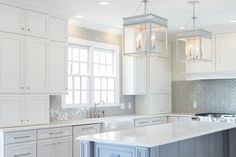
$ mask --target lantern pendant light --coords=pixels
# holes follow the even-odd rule
[[[166,56],[167,52],[167,19],[158,16],[152,13],[149,13],[148,6],[149,6],[153,9],[152,5],[151,4],[148,0],[142,0],[141,3],[136,11],[136,13],[143,4],[144,8],[144,14],[139,15],[130,17],[124,18],[123,27],[123,46],[124,50],[123,51],[124,55],[136,56],[149,55]]]
[[[194,61],[208,62],[212,62],[212,33],[203,29],[199,28],[200,23],[197,17],[196,16],[196,4],[199,4],[199,1],[195,0],[191,1],[188,2],[193,6],[193,17],[191,18],[192,24],[192,28],[191,26],[189,31],[189,24],[184,28],[187,30],[177,33],[177,54],[178,60],[184,62]]]

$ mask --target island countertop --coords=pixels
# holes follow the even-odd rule
[[[87,136],[78,137],[77,140],[82,140],[96,142],[106,144],[116,144],[120,145],[145,147],[150,148],[158,146],[188,139],[205,135],[213,133],[231,129],[236,128],[236,123],[232,123],[210,122],[204,122],[192,121],[194,122],[182,123],[172,123],[160,125],[150,126],[119,131],[103,133]]]

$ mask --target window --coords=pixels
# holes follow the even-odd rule
[[[118,100],[119,94],[119,89],[118,64],[118,52],[117,47],[107,46],[101,45],[96,43],[84,44],[78,43],[80,44],[70,44],[68,50],[68,94],[66,95],[64,107],[89,107],[96,103],[100,102],[100,99],[104,101],[106,106],[113,106],[119,104]]]

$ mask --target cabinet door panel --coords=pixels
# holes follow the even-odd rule
[[[136,57],[134,60],[135,65],[134,66],[134,71],[135,71],[134,75],[135,83],[135,87],[137,95],[141,95],[146,93],[146,63],[145,58],[140,58]]]
[[[72,157],[72,137],[65,137],[67,138],[63,138],[57,139],[56,153],[56,157]]]
[[[209,142],[208,135],[204,135],[206,136],[202,136],[195,138],[195,157],[209,157]]]
[[[209,136],[209,157],[223,157],[224,155],[224,145],[223,147],[224,141],[223,132],[219,132],[211,134]]]
[[[17,33],[21,33],[24,34],[25,32],[25,11],[22,9],[6,5],[0,4],[0,31],[11,32]]]
[[[50,49],[48,59],[49,57],[49,89],[51,93],[66,93],[67,89],[67,48],[68,50],[67,44],[56,42],[51,42],[50,45]]]
[[[136,156],[135,149],[131,148],[115,146],[103,145],[95,145],[95,157],[134,157]]]
[[[163,58],[159,58],[155,57],[149,59],[149,72],[150,80],[149,78],[150,84],[150,91],[151,93],[162,92],[170,92],[171,90],[171,72],[170,63],[169,59]]]
[[[179,156],[182,157],[194,157],[194,139],[190,139],[188,140],[180,141],[179,144]]]
[[[49,101],[48,96],[40,96],[36,95],[38,96],[26,96],[25,101],[24,111],[24,115],[26,122],[25,124],[29,125],[32,124],[45,124],[49,123]]]
[[[50,24],[49,29],[50,39],[56,41],[58,41],[67,42],[68,26],[67,28],[68,24],[67,21],[62,19],[54,18],[50,18]]]
[[[236,38],[236,33],[229,33],[231,34],[226,34],[216,35],[216,53],[218,57],[218,61],[216,65],[216,70],[219,71],[225,71],[236,70],[236,64],[235,60],[236,54],[235,52],[236,46],[235,42]]]
[[[14,126],[18,126],[22,124],[23,118],[22,112],[23,108],[23,97],[19,96],[1,96],[0,99],[0,127]],[[10,113],[12,114],[9,114]]]
[[[100,132],[101,128],[100,124],[95,124],[97,125],[91,125],[79,126],[73,127],[73,131],[74,135],[73,139],[73,143],[74,149],[75,147],[73,154],[74,152],[74,157],[80,157],[80,141],[79,141],[75,139],[79,136],[83,136],[86,135],[95,134]]]
[[[29,143],[20,144],[14,145],[10,145],[6,146],[5,156],[8,157],[36,157],[36,142],[31,142]]]
[[[46,38],[48,37],[49,27],[49,20],[48,15],[37,12],[27,10],[26,13],[26,30],[27,34],[32,36]]]
[[[37,157],[56,157],[56,140],[54,139],[50,139],[52,140],[47,140],[39,141],[37,144]]]
[[[169,113],[171,112],[171,95],[169,94],[152,94],[148,97],[150,97],[150,114],[154,114]]]
[[[5,33],[0,33],[0,92],[8,93],[9,92],[15,93],[18,92],[23,92],[23,89],[21,89],[23,86],[23,62],[24,51],[25,45],[25,41],[23,36],[16,35]]]
[[[27,63],[26,61],[27,71],[26,76],[27,92],[45,92],[47,89],[46,81],[47,77],[46,70],[47,60],[48,42],[47,40],[43,40],[36,38],[27,38],[27,46],[26,57]]]
[[[179,157],[178,144],[179,143],[172,143],[170,144],[165,145],[161,146],[160,147],[160,157]]]

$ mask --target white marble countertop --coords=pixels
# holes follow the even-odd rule
[[[202,122],[194,121],[186,123],[181,122],[177,123],[172,123],[160,125],[150,126],[119,131],[103,133],[88,136],[78,137],[77,140],[85,140],[103,143],[108,144],[114,144],[134,146],[146,147],[150,148],[166,144],[184,140],[196,137],[213,133],[234,128],[236,128],[236,124],[234,123],[207,122]]]
[[[50,124],[44,125],[25,126],[18,127],[0,128],[0,132],[7,132],[22,131],[26,130],[43,129],[49,128],[64,127],[69,126],[84,125],[101,123],[110,122],[108,121],[117,122],[126,121],[130,120],[146,118],[158,117],[169,116],[194,116],[190,114],[162,114],[160,115],[131,115],[113,116],[101,118],[86,119],[70,120],[59,121],[51,122]]]

